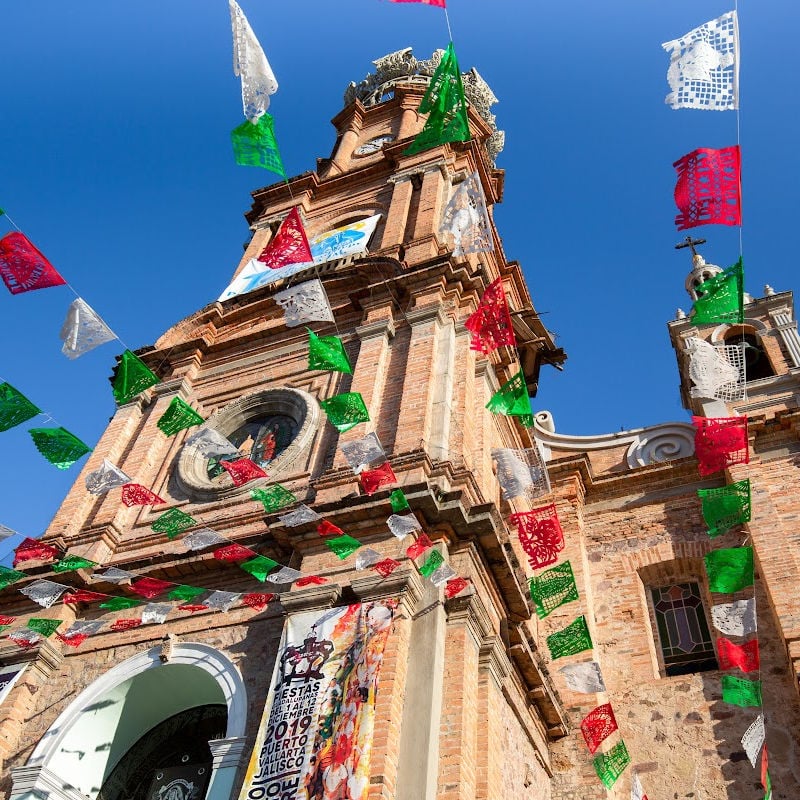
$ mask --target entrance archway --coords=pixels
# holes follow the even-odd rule
[[[224,705],[205,705],[186,710],[166,719],[142,736],[122,757],[105,780],[97,796],[97,800],[148,800],[165,797],[175,800],[204,800],[213,769],[213,756],[209,745],[210,741],[224,738],[228,712]]]
[[[65,788],[61,798],[72,797],[75,791],[91,798],[97,798],[114,771],[130,753],[147,745],[148,736],[158,736],[160,726],[178,726],[194,713],[198,722],[206,719],[212,741],[212,767],[235,767],[243,740],[247,704],[244,684],[236,666],[220,652],[206,645],[194,643],[174,643],[168,664],[161,663],[159,647],[127,660],[103,675],[83,691],[58,718],[38,744],[26,766],[14,771],[13,799],[30,796],[44,780],[51,795],[54,781]],[[190,753],[198,753],[198,741],[185,739]],[[221,760],[216,756],[220,751],[226,756]]]

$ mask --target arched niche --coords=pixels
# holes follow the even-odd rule
[[[745,370],[747,382],[774,377],[776,373],[762,339],[770,331],[762,320],[746,318],[743,324],[717,326],[712,335],[712,340],[715,344],[738,345],[743,345],[746,366]]]
[[[156,647],[123,662],[110,670],[87,687],[62,713],[39,742],[25,767],[14,770],[13,798],[36,795],[43,781],[51,790],[54,780],[62,790],[54,794],[73,798],[75,792],[93,798],[122,757],[147,733],[165,720],[189,709],[207,705],[224,704],[227,709],[226,742],[243,740],[247,706],[246,691],[239,671],[231,661],[214,648],[199,643],[174,643],[168,663],[160,661],[161,647]]]

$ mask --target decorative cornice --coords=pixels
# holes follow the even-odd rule
[[[289,614],[301,611],[331,608],[340,600],[342,589],[338,584],[325,584],[320,586],[312,586],[298,590],[294,590],[280,595],[280,603]]]
[[[424,585],[416,570],[405,568],[399,568],[385,578],[378,575],[366,575],[360,578],[353,579],[350,583],[351,588],[356,596],[363,602],[392,598],[397,598],[404,613],[410,616],[424,593]]]
[[[493,631],[488,611],[476,592],[474,586],[470,585],[462,594],[457,597],[445,600],[444,604],[447,615],[447,625],[464,624],[472,634],[479,647],[483,646],[484,640],[491,638]]]
[[[211,740],[208,742],[213,760],[213,767],[215,770],[228,767],[238,767],[241,761],[247,741],[246,737],[234,737],[227,739]]]
[[[395,184],[410,180],[417,175],[421,175],[439,170],[445,178],[452,177],[452,163],[443,158],[433,161],[393,172],[387,179],[388,183]]]
[[[16,767],[11,769],[12,785],[10,797],[13,799],[26,797],[40,798],[50,798],[50,800],[88,800],[87,796],[70,786],[69,782],[61,778],[45,766],[40,764]]]
[[[64,656],[55,646],[46,639],[42,639],[30,648],[23,649],[10,641],[0,644],[0,662],[9,665],[14,664],[27,663],[31,669],[38,673],[42,680],[46,680],[60,668]]]
[[[557,433],[544,426],[551,424],[552,416],[548,411],[542,411],[534,415],[535,439],[550,450],[565,450],[577,452],[585,452],[608,449],[628,444],[626,456],[629,469],[672,461],[692,456],[694,452],[695,427],[688,423],[675,422],[606,434],[580,436]]]
[[[386,318],[369,323],[356,327],[355,331],[359,338],[362,342],[369,339],[384,337],[391,339],[395,336],[395,327],[394,320],[390,318]]]
[[[512,666],[500,637],[495,635],[485,637],[479,651],[479,669],[489,673],[498,687],[502,688],[504,681],[511,674]]]
[[[172,379],[160,382],[153,387],[153,395],[160,397],[174,395],[179,396],[185,400],[189,397],[191,390],[191,386],[184,376],[180,376]]]
[[[446,322],[447,317],[441,305],[437,303],[413,308],[405,312],[405,320],[413,327],[420,326],[430,322],[437,322],[442,325]]]

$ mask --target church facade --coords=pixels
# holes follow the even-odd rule
[[[712,547],[753,544],[763,703],[774,798],[792,798],[800,785],[798,675],[800,656],[795,538],[800,353],[791,292],[748,298],[743,325],[696,328],[683,314],[669,324],[686,408],[701,416],[748,415],[750,463],[729,468],[729,480],[752,479],[753,520],[710,540],[696,490],[723,486],[726,477],[698,475],[693,426],[683,422],[592,438],[560,434],[551,415],[541,411],[528,425],[485,408],[497,391],[521,370],[529,396],[536,394],[541,367],[560,366],[566,358],[537,314],[520,265],[507,259],[490,210],[502,200],[504,173],[493,165],[504,139],[489,108],[496,100],[476,70],[464,75],[472,140],[406,153],[424,123],[417,110],[436,64],[401,51],[378,60],[375,72],[347,90],[332,154],[313,171],[255,191],[248,218],[253,234],[227,295],[178,323],[138,356],[161,380],[120,407],[42,539],[62,551],[155,582],[240,594],[270,592],[262,606],[202,607],[202,596],[171,610],[162,624],[104,626],[75,649],[48,637],[25,649],[5,639],[0,645],[1,672],[16,677],[0,703],[0,791],[9,798],[211,800],[313,797],[319,800],[464,800],[515,797],[549,800],[629,796],[634,771],[650,799],[742,800],[759,797],[759,777],[739,743],[757,710],[723,705],[712,606],[703,560]],[[555,504],[579,598],[538,618],[527,586],[533,573],[510,516],[531,508],[503,497],[491,451],[540,448],[552,491],[532,504]],[[368,735],[335,732],[310,749],[298,743],[309,723],[281,715],[282,705],[303,699],[294,684],[322,679],[339,631],[327,632],[343,612],[365,615],[374,667],[354,685],[348,672],[337,686],[353,688],[353,705],[370,707]],[[331,250],[316,266],[264,283],[251,266],[295,207],[311,236],[372,222],[368,251]],[[692,397],[688,341],[697,337],[719,347],[746,340],[753,366],[745,397],[730,402]],[[308,369],[308,330],[289,325],[275,297],[306,279],[322,283],[335,322],[309,324],[316,334],[340,337],[353,372]],[[152,527],[168,509],[177,509],[229,541],[312,579],[263,584],[231,562]],[[176,397],[269,473],[260,483],[238,486],[191,439],[191,428],[168,437],[156,424]],[[397,567],[384,574],[332,553],[314,520],[291,526],[249,495],[253,486],[282,485],[314,513]],[[442,214],[457,185],[476,174],[488,206],[492,251],[454,255],[454,241],[441,233]],[[605,702],[613,706],[618,730],[632,762],[608,792],[600,782],[580,730],[581,719]],[[430,580],[387,524],[399,486],[420,530],[466,586],[451,596]],[[498,279],[509,306],[517,347],[475,352],[465,322]],[[89,494],[83,480],[107,459],[165,501],[157,506],[123,506],[117,492]],[[367,493],[341,447],[375,433],[397,481]],[[287,756],[285,773],[260,780],[270,759],[269,736],[313,759],[318,779],[300,787]],[[56,576],[48,562],[25,562],[25,575],[111,595],[127,591],[88,569]],[[546,641],[581,613],[587,622],[594,650],[553,661]],[[342,432],[327,422],[322,401],[360,393],[370,419]],[[66,628],[76,620],[129,619],[136,610],[105,611],[81,596],[48,609]],[[590,658],[602,669],[604,692],[578,692],[565,683],[560,667]],[[43,612],[13,586],[1,591],[2,612],[22,622]],[[687,290],[714,269],[696,255]],[[350,646],[352,671],[358,676],[371,651]],[[333,687],[330,704],[345,715],[349,692]]]

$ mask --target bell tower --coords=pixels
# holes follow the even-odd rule
[[[229,671],[241,671],[247,696],[228,701],[228,737],[210,743],[214,767],[207,795],[214,800],[237,796],[269,690],[269,679],[286,615],[381,599],[398,603],[379,681],[369,780],[370,796],[419,800],[511,796],[550,779],[550,741],[566,735],[566,719],[543,662],[519,544],[507,527],[508,509],[493,473],[491,450],[496,447],[532,448],[532,432],[512,417],[493,415],[484,407],[498,389],[522,368],[529,394],[536,394],[542,364],[560,365],[566,357],[540,321],[518,262],[507,260],[491,211],[502,200],[504,173],[494,163],[504,141],[489,107],[497,100],[475,69],[463,75],[472,138],[408,155],[406,149],[425,123],[416,110],[442,54],[418,61],[408,48],[375,61],[376,71],[346,90],[344,109],[332,120],[337,136],[330,157],[318,160],[317,170],[257,189],[247,218],[253,234],[233,281],[253,273],[254,263],[290,210],[297,207],[310,237],[369,219],[375,226],[367,249],[283,274],[261,275],[250,290],[229,293],[173,326],[156,343],[137,354],[161,381],[119,408],[43,539],[65,551],[135,575],[231,592],[273,591],[275,598],[263,612],[239,605],[226,610],[170,611],[164,623],[115,632],[105,626],[81,648],[52,656],[69,680],[17,698],[19,719],[37,718],[36,727],[0,721],[14,782],[11,797],[23,797],[23,788],[63,783],[93,797],[125,752],[120,744],[82,765],[41,745],[61,713],[68,723],[109,666],[158,650],[165,635],[220,651]],[[185,401],[207,421],[204,426],[261,458],[268,476],[256,485],[279,484],[321,517],[399,566],[388,578],[335,557],[311,522],[291,527],[250,497],[252,485],[236,486],[190,439],[192,429],[167,437],[156,424],[175,397]],[[341,447],[375,433],[420,527],[457,574],[470,580],[469,588],[451,599],[422,575],[388,527],[391,486],[367,495]],[[236,566],[160,532],[154,523],[168,509],[176,509],[232,542],[317,580],[264,586]],[[311,278],[322,281],[335,322],[310,324],[316,334],[340,337],[353,373],[309,370],[306,327],[288,327],[276,294]],[[493,251],[454,256],[452,243],[440,230],[443,210],[458,183],[476,173],[488,205]],[[508,347],[483,357],[472,350],[465,324],[489,284],[500,278],[508,300],[521,364]],[[115,493],[89,495],[83,480],[107,459],[166,501],[163,505],[126,508]],[[370,420],[342,433],[327,421],[320,402],[343,393],[360,393]],[[60,611],[66,621],[104,618],[102,609],[78,602]],[[57,578],[80,587],[92,577],[86,570]],[[16,600],[16,615],[36,615],[32,604]],[[113,593],[119,587],[95,578],[92,590]],[[56,579],[44,563],[32,569],[39,578]],[[44,649],[33,648],[30,659],[45,658]],[[218,697],[209,683],[207,705]],[[33,746],[38,760],[25,765]]]
[[[800,389],[800,342],[791,291],[777,292],[767,284],[760,299],[744,293],[744,321],[740,324],[723,324],[699,327],[692,324],[692,318],[679,308],[675,319],[668,324],[671,341],[677,357],[680,377],[680,391],[684,407],[695,414],[720,417],[736,415],[773,414],[778,411],[797,408]],[[707,262],[703,256],[695,251],[695,246],[705,242],[701,240],[692,244],[692,269],[685,280],[685,288],[692,302],[698,299],[698,285],[723,272],[722,267]],[[709,391],[716,380],[707,380],[712,369],[723,370],[715,382],[720,385],[716,392]],[[691,358],[697,348],[702,348],[710,360]],[[722,359],[713,366],[711,361],[715,353]]]

